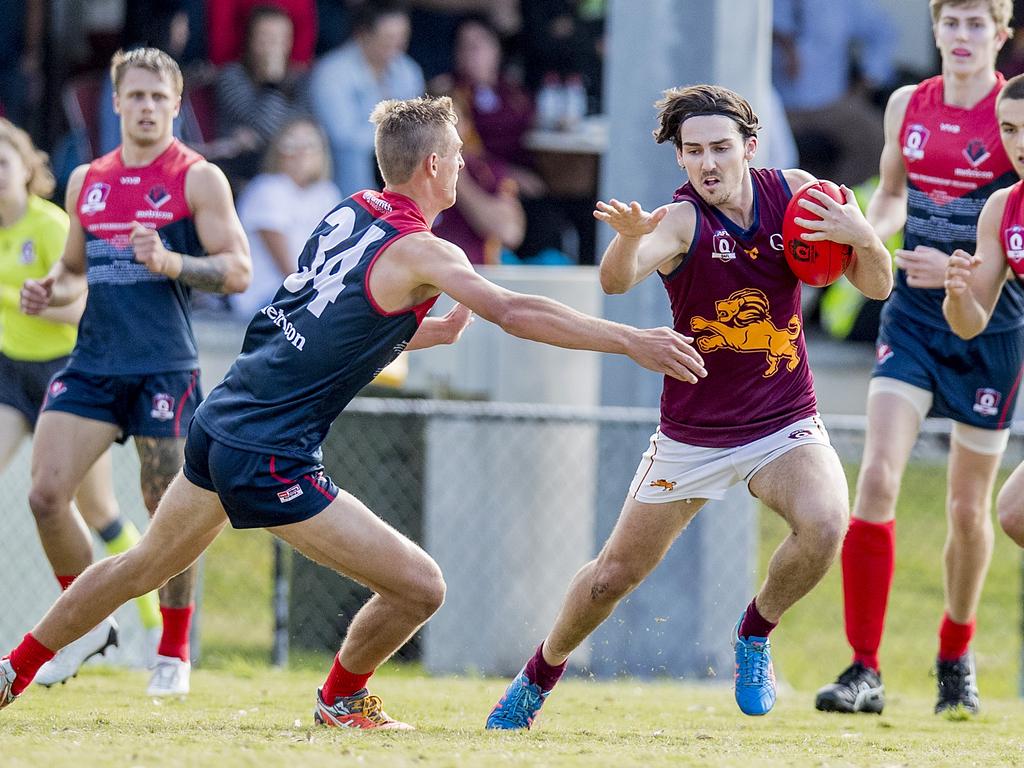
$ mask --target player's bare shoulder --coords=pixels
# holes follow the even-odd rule
[[[658,224],[657,228],[658,234],[678,244],[677,253],[684,253],[688,251],[695,235],[698,216],[696,207],[691,201],[684,200],[670,203],[655,209],[654,214],[663,209],[665,210],[665,216]]]
[[[226,200],[230,202],[232,198],[229,182],[221,169],[213,163],[201,158],[187,168],[185,179],[185,194],[190,210],[194,212],[204,205],[212,202],[219,203]]]
[[[66,185],[65,196],[66,209],[73,219],[84,182],[89,169],[89,164],[83,164],[76,167],[72,172]]]
[[[803,185],[816,180],[814,176],[808,172],[797,168],[787,169],[782,171],[783,177],[790,189],[791,193],[795,194]]]
[[[903,86],[895,90],[890,96],[885,109],[884,122],[887,136],[892,132],[898,132],[903,122],[912,96],[918,86],[912,84]]]

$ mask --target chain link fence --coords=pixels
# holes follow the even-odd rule
[[[421,661],[429,672],[514,673],[550,625],[574,572],[596,553],[615,521],[630,480],[659,417],[656,409],[572,407],[363,397],[353,402],[337,421],[324,448],[324,464],[336,482],[439,560],[449,586],[446,604],[428,626],[400,651],[399,659]],[[656,572],[594,636],[572,661],[601,676],[623,673],[701,678],[728,675],[732,662],[727,640],[732,624],[758,585],[765,550],[778,542],[777,533],[766,543],[754,504],[741,486],[724,501],[703,510]],[[246,601],[247,632],[260,634],[264,657],[284,664],[290,652],[333,652],[369,591],[263,538],[254,541],[267,555],[257,560],[232,546],[234,532],[208,556],[203,608],[211,625],[238,626],[230,617]],[[9,588],[0,620],[0,648],[14,645],[59,592],[41,549],[27,505],[30,448],[24,446],[0,480],[0,498],[5,499],[7,532],[0,542],[0,578]],[[116,489],[123,510],[142,527],[146,516],[138,492],[138,460],[130,447],[114,449]],[[863,445],[864,417],[835,416],[824,419],[844,463],[858,463]],[[147,642],[132,604],[118,611],[125,642],[113,661],[137,666],[146,658]],[[942,465],[948,449],[949,423],[928,421],[911,462]],[[1017,433],[1006,455],[1008,467],[1021,460],[1023,443]],[[909,619],[930,626],[936,618],[929,614]],[[940,586],[940,561],[928,577]],[[231,572],[232,588],[215,574]]]

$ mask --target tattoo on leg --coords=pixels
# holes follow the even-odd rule
[[[608,591],[608,585],[600,583],[593,586],[591,592],[591,599],[596,600],[600,598],[604,593]]]
[[[155,512],[158,502],[169,485],[182,466],[184,459],[184,438],[164,438],[136,437],[135,442],[141,465],[140,474],[140,483],[144,501],[151,516]]]

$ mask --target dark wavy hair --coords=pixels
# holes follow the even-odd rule
[[[667,89],[655,104],[658,111],[658,128],[652,133],[658,144],[671,140],[677,149],[681,149],[679,131],[682,124],[687,118],[703,115],[721,115],[731,118],[736,124],[744,140],[756,136],[760,126],[758,118],[747,101],[740,95],[726,88],[706,84]]]

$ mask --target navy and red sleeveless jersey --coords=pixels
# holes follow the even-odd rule
[[[1008,266],[1016,278],[1017,283],[1024,281],[1024,182],[1019,181],[1009,190],[1000,226],[1000,239]]]
[[[84,230],[87,266],[88,299],[69,367],[85,372],[106,375],[129,375],[191,370],[199,367],[196,343],[191,327],[190,288],[182,283],[154,273],[136,261],[129,239],[133,220],[158,230],[166,249],[194,256],[204,256],[185,196],[185,182],[188,169],[203,157],[176,140],[148,166],[127,167],[123,164],[120,147],[90,163],[75,212]]]
[[[248,327],[240,356],[197,411],[196,419],[215,439],[238,449],[293,457],[302,460],[320,462],[320,447],[332,423],[351,399],[405,348],[437,297],[400,312],[387,313],[378,306],[369,291],[369,278],[377,257],[398,238],[430,229],[414,200],[392,192],[363,191],[344,200],[323,219],[309,238],[299,258],[298,271],[287,277],[272,302],[259,311]]]
[[[907,174],[908,193],[904,248],[912,250],[918,245],[930,246],[950,255],[957,247],[972,253],[976,250],[977,223],[983,205],[991,194],[1014,183],[1018,178],[1002,146],[994,105],[1005,80],[997,73],[998,83],[987,96],[972,108],[966,109],[945,104],[942,76],[933,77],[919,84],[910,98],[901,130],[901,151]],[[939,329],[949,330],[942,312],[944,289],[910,288],[904,270],[897,270],[894,289],[889,301],[889,310]],[[1024,291],[1017,284],[1009,284],[1002,292],[985,333],[1005,331],[1024,325]]]
[[[704,359],[708,376],[691,385],[666,376],[661,401],[661,431],[676,441],[699,446],[733,447],[757,440],[818,411],[804,339],[799,283],[785,260],[781,232],[785,208],[792,194],[780,170],[750,169],[754,195],[754,218],[750,227],[744,230],[715,207],[705,202],[689,182],[677,191],[673,200],[691,203],[698,214],[692,243],[680,266],[662,278],[670,299],[675,330],[693,337]]]

